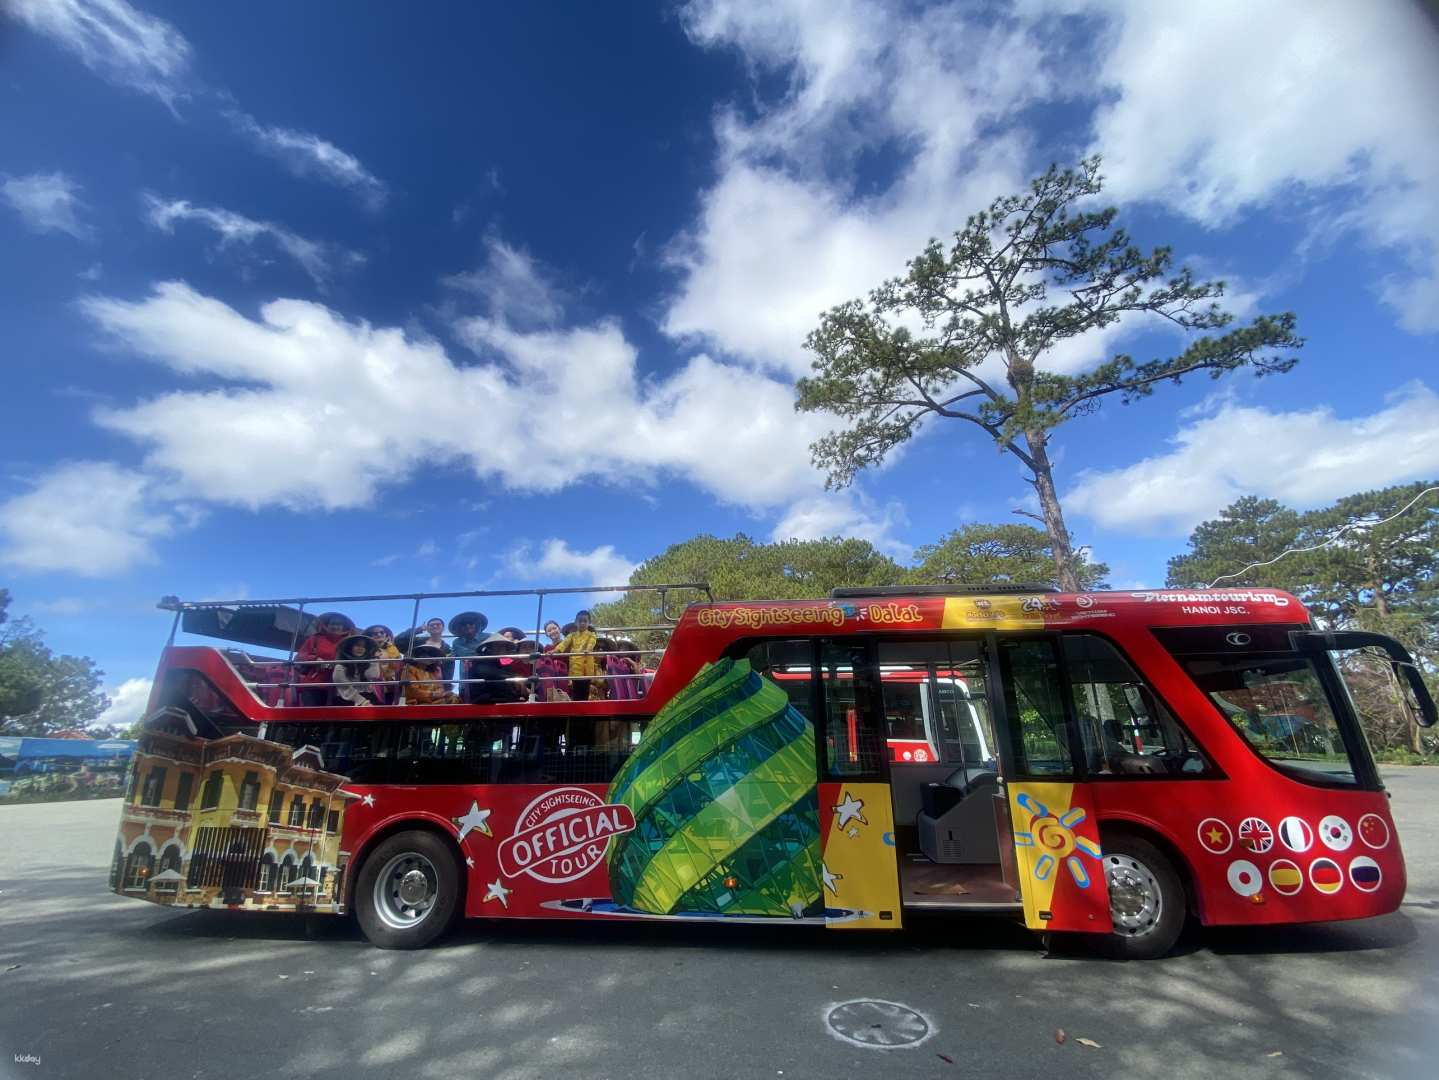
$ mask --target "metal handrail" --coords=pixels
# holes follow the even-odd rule
[[[176,596],[164,596],[157,605],[159,609],[178,612],[236,608],[261,608],[277,606],[412,600],[453,599],[464,597],[496,597],[566,595],[624,592],[666,592],[686,589],[702,592],[713,603],[713,594],[708,584],[701,582],[672,584],[632,584],[628,585],[494,590],[477,590],[446,592],[307,597],[255,600],[182,601]]]

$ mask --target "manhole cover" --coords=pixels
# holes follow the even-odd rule
[[[878,1049],[907,1048],[919,1045],[933,1034],[933,1025],[916,1010],[902,1004],[872,999],[862,999],[833,1005],[828,1011],[825,1018],[828,1028],[836,1037],[859,1046]]]

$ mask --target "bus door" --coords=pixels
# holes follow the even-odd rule
[[[821,736],[819,743],[820,782],[818,787],[822,845],[821,872],[826,924],[832,928],[898,928],[902,923],[894,821],[889,784],[889,761],[874,643],[860,638],[842,638],[818,642],[816,694],[820,700]]]
[[[1083,755],[1072,719],[1055,635],[998,636],[995,640],[995,659],[1003,692],[1002,732],[998,740],[1008,789],[1018,881],[1027,925],[1035,930],[1109,932],[1112,926],[1094,796],[1082,770]]]

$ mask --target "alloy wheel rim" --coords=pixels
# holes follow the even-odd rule
[[[1115,932],[1125,937],[1139,937],[1152,931],[1159,921],[1163,910],[1163,900],[1158,881],[1150,869],[1137,859],[1126,854],[1110,854],[1105,857],[1106,882],[1110,898],[1111,914]]]
[[[382,922],[391,929],[410,930],[425,920],[433,909],[438,893],[438,874],[433,863],[426,856],[413,852],[405,852],[389,859],[376,879],[374,889],[374,907]]]

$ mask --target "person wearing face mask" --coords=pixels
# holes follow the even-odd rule
[[[402,667],[402,654],[395,644],[391,630],[382,624],[376,624],[367,628],[364,633],[376,643],[375,655],[382,678],[382,684],[376,688],[382,703],[390,704],[399,701],[398,682]]]
[[[335,661],[339,642],[355,630],[354,622],[342,613],[327,612],[320,615],[316,622],[316,632],[307,637],[296,652],[294,658],[299,664],[296,670],[296,681],[301,684],[298,690],[299,702],[301,706],[322,706],[329,703],[331,694],[331,665],[322,661]]]

